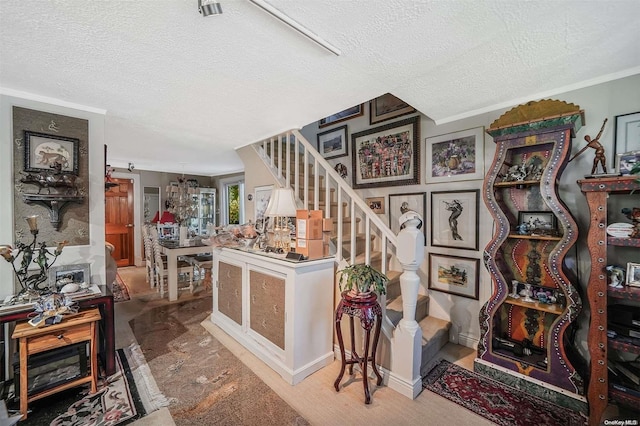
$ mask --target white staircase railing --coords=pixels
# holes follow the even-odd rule
[[[386,274],[391,270],[390,262],[397,271],[403,269],[399,262],[395,261],[397,238],[387,225],[369,207],[353,189],[297,130],[292,130],[253,144],[256,150],[281,187],[293,187],[300,208],[324,211],[324,218],[336,219],[335,248],[336,263],[346,260],[351,264],[358,262],[370,265],[375,256],[379,255],[380,271]],[[419,370],[421,353],[421,331],[415,319],[416,303],[418,296],[417,288],[406,295],[406,286],[402,285],[403,319],[396,328],[384,314],[382,329],[391,344],[391,361],[388,385],[409,398],[415,398],[422,389]],[[383,297],[380,301],[384,313],[385,301]],[[401,284],[405,275],[416,271],[406,271],[401,278]],[[346,223],[349,229],[343,228]]]

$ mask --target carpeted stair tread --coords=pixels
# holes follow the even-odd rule
[[[386,307],[387,316],[391,322],[395,325],[399,323],[403,315],[402,296],[399,296],[389,301],[388,299]],[[418,295],[416,310],[416,320],[419,322],[428,315],[428,308],[429,296],[425,295]]]
[[[449,342],[449,334],[451,326],[451,322],[429,316],[418,322],[422,332],[422,349],[421,370],[422,372],[425,366],[432,364],[433,360],[437,355],[441,348]]]

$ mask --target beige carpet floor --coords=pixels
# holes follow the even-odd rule
[[[295,386],[289,385],[277,374],[206,318],[200,325],[238,358],[281,398],[312,425],[428,425],[491,425],[489,421],[429,391],[423,391],[415,400],[411,400],[384,386],[377,388],[373,387],[371,405],[364,405],[361,378],[357,375],[343,380],[340,392],[335,391],[333,383],[338,374],[340,365],[337,361],[310,376]],[[117,332],[116,347],[123,347],[137,342],[128,322],[151,308],[168,304],[167,300],[160,299],[158,294],[144,282],[144,268],[120,268],[119,273],[130,289],[132,300],[116,304]],[[475,350],[448,343],[437,356],[472,370]],[[163,409],[136,422],[136,426],[175,424],[168,410]],[[177,303],[188,301],[200,296],[182,292]],[[235,408],[239,410],[252,410],[251,404],[243,404]],[[251,401],[248,393],[246,401]]]

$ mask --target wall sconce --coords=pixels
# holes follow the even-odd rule
[[[215,15],[219,15],[223,13],[220,3],[216,1],[212,0],[198,0],[198,8],[199,12],[204,17]]]

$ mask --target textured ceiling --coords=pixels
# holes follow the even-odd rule
[[[271,4],[340,49],[341,56],[334,56],[245,0],[222,0],[223,15],[204,18],[197,12],[197,0],[111,1],[67,0],[0,0],[0,87],[6,93],[24,92],[106,110],[106,142],[109,147],[109,162],[119,167],[133,161],[137,169],[215,175],[243,170],[243,164],[233,150],[283,130],[296,128],[389,91],[440,123],[640,72],[640,0],[557,1],[355,0],[271,0]]]

